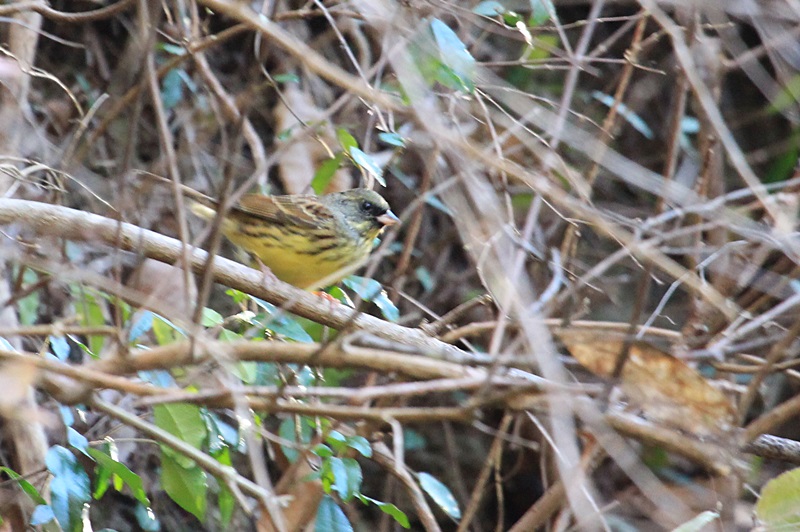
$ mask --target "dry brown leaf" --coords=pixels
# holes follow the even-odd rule
[[[681,361],[647,344],[634,342],[630,350],[630,354],[622,372],[620,385],[632,404],[641,409],[646,417],[660,423],[685,430],[699,436],[719,434],[731,428],[735,418],[734,408],[730,400],[696,371]],[[601,335],[588,331],[565,331],[558,336],[576,360],[588,370],[600,377],[610,377],[623,344],[623,336]]]

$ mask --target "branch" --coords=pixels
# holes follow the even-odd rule
[[[231,260],[219,257],[214,261],[213,274],[216,281],[268,301],[297,315],[338,330],[348,329],[362,331],[399,345],[410,347],[417,353],[433,358],[460,363],[486,363],[486,357],[471,354],[426,335],[423,331],[394,324],[359,312],[338,303],[323,304],[318,296],[277,280],[265,280],[263,273]],[[0,199],[0,225],[16,225],[39,234],[92,243],[101,243],[170,264],[176,263],[181,257],[183,244],[177,240],[134,225],[93,214],[55,205],[16,199]],[[188,251],[191,269],[199,275],[206,265],[207,252],[191,247]]]
[[[244,24],[263,34],[266,38],[285,50],[303,65],[311,71],[348,92],[363,99],[367,102],[378,105],[388,110],[400,111],[402,108],[399,100],[384,92],[379,91],[367,84],[361,79],[334,65],[306,43],[285,30],[273,21],[251,9],[249,4],[235,1],[217,0],[200,0],[199,3],[212,10]]]
[[[388,372],[400,372],[416,378],[461,378],[460,382],[453,380],[444,389],[457,385],[469,390],[479,378],[485,383],[488,376],[484,368],[470,368],[417,356],[396,354],[363,349],[356,353],[349,353],[334,345],[323,348],[317,344],[292,344],[273,342],[242,342],[202,342],[200,357],[192,359],[188,342],[138,352],[126,357],[117,357],[76,367],[67,363],[44,359],[35,354],[0,350],[0,358],[32,364],[39,369],[73,379],[81,384],[71,388],[68,382],[44,378],[43,385],[55,399],[65,404],[92,401],[85,396],[93,390],[91,386],[112,388],[154,399],[142,401],[147,404],[170,402],[180,393],[173,389],[163,389],[121,379],[117,375],[151,369],[167,369],[189,363],[209,362],[211,352],[223,352],[230,361],[266,361],[341,367],[359,367]],[[664,448],[668,451],[687,458],[721,476],[729,474],[738,464],[734,453],[741,452],[783,460],[800,465],[800,442],[765,434],[754,438],[752,442],[740,446],[700,441],[677,431],[655,425],[633,415],[620,412],[609,412],[604,415],[604,421],[623,436]],[[292,407],[286,404],[271,405],[273,409],[308,414],[316,413],[338,418],[383,420],[388,422],[390,418],[425,422],[437,419],[449,419],[464,422],[471,420],[469,412],[474,406],[419,410],[411,408],[362,409],[335,405]],[[495,407],[519,411],[536,409],[535,401],[548,386],[538,388],[533,380],[496,377],[492,384],[519,390],[525,397],[513,394],[494,402]],[[230,406],[230,392],[200,390],[197,395],[206,406]],[[252,407],[270,409],[270,399],[260,401],[249,393],[244,394],[254,400]],[[284,389],[284,396],[292,396],[292,389]],[[407,384],[393,385],[408,388]]]
[[[136,429],[157,441],[190,458],[196,462],[198,466],[221,480],[227,485],[235,485],[243,491],[258,499],[282,531],[283,518],[280,510],[278,497],[273,493],[269,492],[257,484],[241,475],[231,466],[227,466],[164,430],[110,403],[94,398],[90,403],[91,408],[104,413],[126,425]]]

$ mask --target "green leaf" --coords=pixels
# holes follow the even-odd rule
[[[310,443],[313,433],[310,425],[301,422],[299,428],[296,425],[294,416],[283,420],[279,426],[279,436],[285,440],[295,443],[300,447],[306,446]],[[300,451],[293,446],[281,445],[281,449],[289,462],[294,463],[300,458]],[[301,420],[303,418],[296,418]]]
[[[220,514],[220,522],[224,525],[230,524],[236,503],[236,498],[224,482],[219,482],[219,491],[217,501]],[[230,447],[226,447],[214,455],[218,462],[227,466],[232,466]]]
[[[423,266],[419,266],[414,270],[415,276],[422,286],[424,291],[427,293],[431,291],[434,287],[433,278],[430,272],[427,268]]]
[[[685,135],[695,135],[699,133],[701,128],[700,122],[698,118],[691,116],[683,116],[680,121],[680,132]],[[647,138],[653,138],[652,135]]]
[[[153,323],[153,313],[147,310],[143,310],[136,313],[133,324],[131,325],[128,336],[128,342],[132,343],[139,339],[145,333],[152,329]]]
[[[88,453],[97,463],[98,468],[105,468],[113,474],[121,479],[125,485],[129,487],[134,497],[145,506],[149,506],[150,502],[144,490],[141,477],[133,472],[126,466],[100,450],[89,448]]]
[[[183,82],[180,72],[176,69],[172,69],[162,78],[161,87],[161,99],[165,109],[169,110],[173,108],[184,99]]]
[[[158,427],[166,431],[192,446],[199,449],[206,440],[208,435],[206,426],[198,406],[184,403],[156,405],[153,410],[155,423]]]
[[[68,359],[70,352],[70,347],[69,343],[65,337],[61,336],[52,336],[52,334],[49,338],[50,345],[52,351],[59,360],[64,361]]]
[[[294,376],[296,385],[301,386],[311,386],[317,384],[318,380],[318,375],[314,369],[309,366],[302,366],[291,368],[295,371]],[[303,418],[309,426],[316,424],[309,418]]]
[[[250,385],[255,384],[258,378],[259,367],[257,362],[251,361],[244,361],[242,362],[234,363],[230,368],[232,373],[244,383]]]
[[[345,278],[342,283],[355,292],[358,296],[367,301],[370,301],[378,307],[383,315],[388,321],[395,322],[399,321],[399,310],[390,300],[380,284],[376,280],[358,276],[352,275]]]
[[[798,529],[800,525],[800,468],[795,468],[776,477],[768,482],[763,488],[759,499],[755,507],[755,513],[759,521],[769,530],[785,530]]]
[[[155,314],[152,327],[158,345],[163,346],[176,342],[181,336],[185,337],[186,333],[180,328],[164,317]]]
[[[474,92],[475,86],[476,64],[475,60],[468,51],[466,47],[453,30],[441,21],[437,19],[433,19],[430,24],[436,44],[439,50],[439,57],[442,63],[442,77],[439,81],[452,89],[470,93]]]
[[[205,518],[207,498],[207,474],[192,461],[193,467],[184,467],[169,453],[162,452],[161,459],[161,484],[165,491],[175,503],[188,512],[194,515],[202,522]]]
[[[266,329],[287,339],[302,343],[309,343],[313,341],[311,337],[305,330],[302,325],[298,322],[296,317],[283,313],[278,313],[266,319],[263,319],[261,324]]]
[[[292,135],[294,130],[294,127],[290,127],[286,129],[279,132],[277,136],[277,139],[281,141],[285,141],[291,138]]]
[[[18,313],[21,325],[34,325],[38,320],[38,309],[40,301],[39,291],[38,290],[31,293],[17,301],[16,306]],[[38,274],[33,270],[26,268],[23,273],[23,280],[27,285],[37,283],[39,279]]]
[[[403,528],[410,529],[410,524],[407,515],[393,504],[381,501],[359,494],[356,496],[362,503],[366,504],[371,503],[376,505],[380,510],[394,518]]]
[[[700,532],[706,529],[706,526],[716,520],[720,517],[719,513],[711,511],[706,511],[701,513],[689,521],[675,528],[672,532]]]
[[[384,187],[386,187],[386,183],[383,177],[383,170],[372,157],[356,147],[351,147],[349,152],[355,164],[366,172]]]
[[[328,446],[324,444],[318,444],[311,450],[314,454],[322,458],[327,458],[333,456],[334,454],[333,450]]]
[[[643,118],[623,103],[614,101],[616,100],[611,96],[596,90],[591,93],[592,97],[610,108],[616,103],[618,112],[629,124],[646,138],[651,139],[655,138],[652,130]],[[693,117],[684,117],[688,119]]]
[[[342,128],[337,128],[336,134],[340,144],[345,152],[349,152],[351,148],[358,148],[358,143],[356,139],[346,130]]]
[[[425,203],[438,210],[450,216],[454,216],[453,212],[440,200],[435,196],[430,194],[425,197]]]
[[[522,14],[511,10],[507,10],[502,16],[503,21],[507,27],[516,29],[520,23],[527,26],[525,19]],[[530,77],[529,72],[526,76]]]
[[[334,480],[332,487],[339,495],[344,502],[351,500],[355,494],[359,492],[363,477],[360,466],[356,460],[352,458],[347,458],[331,457],[329,461]]]
[[[332,469],[332,462],[328,459],[321,460],[322,461],[316,477],[321,482],[323,491],[325,494],[330,495],[333,490],[333,486],[335,482],[335,475]],[[313,479],[309,476],[309,480]]]
[[[491,17],[495,16],[500,15],[506,12],[505,7],[497,1],[483,1],[476,6],[472,11],[478,15]]]
[[[796,74],[783,84],[782,83],[783,89],[774,95],[772,101],[769,106],[771,111],[777,113],[795,107],[800,99],[800,74]]]
[[[137,372],[138,377],[143,380],[143,381],[158,387],[165,388],[171,387],[176,385],[176,381],[168,371],[164,370],[145,370]]]
[[[333,387],[345,385],[345,381],[349,381],[355,373],[353,369],[323,368],[322,380],[328,386]]]
[[[93,493],[94,499],[99,500],[104,496],[110,486],[114,485],[114,488],[120,491],[119,486],[116,485],[119,477],[114,476],[112,471],[104,467],[98,466],[95,467],[95,477],[94,481],[95,487]]]
[[[346,292],[337,285],[326,288],[326,293],[343,304],[352,308],[354,306],[352,301]]]
[[[0,349],[11,352],[14,352],[18,350],[4,337],[0,336]]]
[[[228,342],[240,340],[244,338],[244,335],[238,333],[227,329],[222,329],[219,333],[218,339],[221,341],[226,341]]]
[[[381,511],[389,515],[404,528],[410,529],[410,524],[407,515],[392,503],[378,501],[374,501],[375,503]]]
[[[663,447],[652,445],[645,445],[640,451],[640,458],[647,467],[657,473],[661,473],[669,469],[672,463],[672,457]]]
[[[273,80],[278,83],[300,83],[300,77],[293,73],[285,73],[283,74],[278,74],[273,76]]]
[[[35,502],[39,505],[47,505],[47,501],[43,498],[35,486],[13,470],[4,466],[0,466],[0,471],[8,475],[12,481],[16,481],[22,490]]]
[[[397,133],[391,132],[382,132],[378,134],[378,138],[385,143],[394,146],[402,148],[406,147],[406,141],[402,136]]]
[[[540,46],[534,47],[529,47],[524,56],[524,60],[531,61],[541,61],[552,58],[553,54],[552,50],[558,49],[560,36],[553,34],[541,34],[536,37]],[[530,78],[530,70],[521,68],[517,70],[509,78],[514,78],[514,83],[526,83]],[[508,17],[507,13],[504,17]]]
[[[341,166],[342,162],[341,153],[336,156],[335,158],[328,159],[321,164],[315,173],[311,183],[312,188],[316,194],[320,195],[324,193],[335,173]]]
[[[443,64],[440,64],[437,69],[436,76],[436,80],[443,85],[454,90],[461,92],[470,93],[472,89],[471,89],[464,83],[462,78],[448,66]]]
[[[284,337],[299,342],[307,344],[314,341],[299,322],[297,317],[291,315],[269,303],[253,296],[252,300],[260,307],[265,310],[266,314],[257,316],[252,319],[252,323],[256,324]]]
[[[229,289],[225,291],[226,295],[230,296],[234,304],[239,305],[243,304],[250,299],[250,295],[241,291],[233,289]]]
[[[87,289],[82,287],[77,287],[72,290],[75,303],[77,318],[80,325],[88,327],[96,327],[105,325],[105,319],[102,307],[99,303],[97,297]],[[91,356],[98,357],[102,350],[105,341],[105,337],[101,335],[88,335],[88,345]]]
[[[447,515],[458,520],[461,516],[457,501],[448,488],[441,482],[430,474],[422,472],[418,474],[419,483],[422,488]]]
[[[134,514],[138,525],[145,532],[161,532],[162,529],[159,521],[150,507],[149,507],[140,503],[135,506]]]
[[[38,526],[43,525],[52,521],[56,519],[55,515],[52,508],[48,505],[44,503],[40,503],[34,510],[31,516],[30,524],[34,526]]]
[[[236,506],[236,499],[232,492],[225,485],[221,485],[217,500],[217,504],[220,514],[220,521],[222,525],[226,526],[230,525],[233,513]]]
[[[353,528],[343,511],[338,506],[332,498],[328,496],[324,496],[320,502],[317,512],[315,526],[315,532],[353,532]]]
[[[208,328],[223,325],[224,319],[220,313],[210,308],[205,307],[202,313],[201,326]]]
[[[67,427],[67,431],[68,441],[71,447],[72,447],[84,454],[84,455],[89,456],[88,451],[89,445],[88,441],[85,436],[76,431],[73,427]]]
[[[347,439],[347,446],[359,452],[363,456],[367,458],[372,457],[372,449],[370,444],[368,440],[361,436],[348,436]]]
[[[84,504],[91,500],[90,483],[88,475],[72,453],[64,447],[56,445],[48,450],[45,461],[48,469],[53,475],[50,485],[51,507],[62,529],[70,531],[81,530],[81,515]]]
[[[169,54],[177,56],[182,56],[186,55],[187,51],[183,46],[176,45],[169,43],[159,43],[157,46],[158,49],[164,51]]]
[[[87,345],[80,341],[78,337],[70,334],[67,337],[84,353],[88,356],[94,356],[90,349]]]
[[[424,436],[419,432],[410,428],[406,428],[403,432],[403,441],[404,449],[407,451],[421,450],[427,448],[427,442]]]
[[[203,410],[202,413],[209,436],[209,452],[215,456],[219,461],[223,461],[223,455],[231,448],[244,452],[246,449],[244,438],[236,428],[223,420],[220,416],[213,412]]]
[[[336,430],[332,430],[326,437],[326,442],[338,453],[340,453],[346,449],[346,437],[342,434]]]
[[[530,22],[531,26],[539,26],[549,21],[553,13],[555,13],[555,9],[551,1],[552,0],[530,0],[532,12]]]

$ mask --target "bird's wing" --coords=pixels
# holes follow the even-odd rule
[[[239,211],[249,215],[258,217],[273,223],[285,225],[289,224],[311,228],[318,227],[334,221],[333,213],[325,205],[320,202],[318,197],[309,195],[277,196],[269,196],[258,194],[248,194],[241,198],[237,207]]]

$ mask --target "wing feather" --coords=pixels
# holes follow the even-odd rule
[[[307,195],[299,196],[267,196],[259,194],[247,194],[241,198],[235,209],[244,214],[257,217],[276,224],[285,225],[294,225],[303,227],[314,228],[334,221],[334,215],[326,206],[319,202],[319,197]]]

